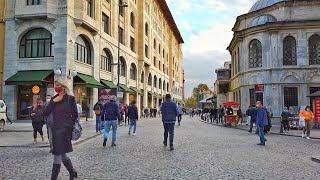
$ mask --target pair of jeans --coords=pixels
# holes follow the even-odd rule
[[[126,125],[127,121],[129,125],[130,123],[130,121],[128,115],[129,114],[125,114],[125,120],[124,121]]]
[[[250,123],[250,127],[249,131],[252,132],[253,127],[253,123],[254,124],[256,123],[251,121]],[[257,128],[258,130],[258,127]]]
[[[43,136],[43,132],[42,127],[43,129],[43,124],[41,123],[32,123],[33,129],[33,136],[36,140],[37,136],[37,132],[39,132],[40,135]]]
[[[108,138],[109,133],[110,131],[110,127],[112,127],[112,144],[115,144],[116,140],[117,124],[118,124],[117,120],[112,120],[110,121],[105,121],[105,125],[104,123],[105,129],[104,136],[104,140],[107,140]]]
[[[307,131],[307,137],[310,137],[311,124],[311,120],[305,120],[305,126],[303,131],[304,135]]]
[[[130,120],[129,133],[130,133],[133,126],[133,133],[136,133],[136,121],[138,120],[134,119],[130,119],[129,122]]]
[[[265,140],[264,133],[264,127],[262,126],[263,127],[259,127],[261,126],[257,127],[258,135],[260,138],[260,142],[261,144],[265,144],[266,138]]]
[[[163,144],[165,144],[166,146],[168,138],[168,133],[169,135],[169,139],[170,145],[173,145],[174,133],[174,131],[175,123],[163,123],[164,129],[164,139]]]
[[[96,132],[102,131],[101,130],[101,115],[96,115]]]

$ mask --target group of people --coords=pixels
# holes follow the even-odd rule
[[[155,106],[155,108],[150,108],[150,109],[146,107],[145,107],[141,113],[141,117],[143,116],[145,118],[149,118],[147,117],[153,118],[151,117],[155,118],[157,117],[157,113],[159,113],[160,116],[160,114]]]
[[[219,108],[215,107],[209,108],[205,108],[198,113],[202,120],[209,121],[210,121],[212,124],[215,120],[217,124],[220,123],[225,123],[225,121],[224,116],[227,115],[236,115],[238,120],[238,123],[243,123],[243,116],[241,108],[240,107],[237,111],[236,109],[236,114],[235,114],[235,110],[231,107],[230,106],[226,107],[220,105]]]

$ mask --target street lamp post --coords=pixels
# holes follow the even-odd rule
[[[121,13],[120,15],[121,9],[122,8],[128,7],[128,4],[125,2],[119,1],[119,7],[118,11],[119,9],[118,18],[118,54],[117,71],[117,101],[118,105],[120,103],[120,99],[118,97],[118,92],[120,92],[120,19]]]

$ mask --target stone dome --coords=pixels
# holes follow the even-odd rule
[[[287,0],[260,0],[256,2],[252,7],[249,12],[249,13],[252,12],[268,7],[280,2],[285,1]]]
[[[255,18],[249,23],[248,28],[261,25],[265,24],[269,22],[276,22],[277,20],[274,16],[270,15],[261,15],[263,16],[259,16]]]

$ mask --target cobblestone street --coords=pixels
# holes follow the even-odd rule
[[[175,133],[175,151],[170,151],[162,145],[162,135],[163,131],[160,118],[152,119],[142,119],[138,121],[137,136],[128,136],[127,131],[127,126],[119,128],[116,147],[111,147],[110,137],[107,147],[102,147],[102,135],[75,146],[74,152],[69,154],[79,174],[79,179],[256,179],[320,179],[320,164],[310,160],[311,156],[320,152],[320,140],[307,140],[302,138],[273,135],[267,135],[267,146],[263,147],[256,145],[259,141],[257,136],[246,131],[214,126],[198,121],[196,117],[192,119],[184,115],[181,126],[176,126]],[[47,148],[0,148],[1,158],[0,166],[1,172],[1,179],[33,180],[50,179],[52,158]],[[63,166],[59,179],[68,179],[68,173]]]

